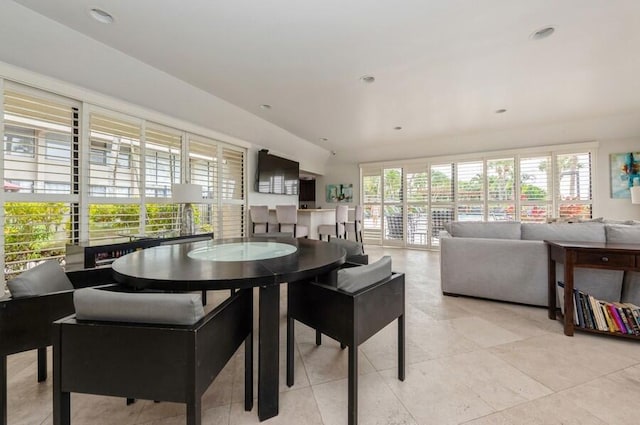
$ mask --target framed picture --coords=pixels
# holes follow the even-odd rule
[[[610,171],[611,193],[611,198],[630,198],[630,193],[629,188],[635,184],[640,186],[640,152],[631,152],[627,153],[610,154]]]
[[[340,202],[348,203],[352,202],[353,198],[353,184],[327,184],[326,187],[326,201],[331,203]]]

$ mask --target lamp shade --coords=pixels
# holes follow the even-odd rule
[[[172,201],[175,203],[197,203],[203,201],[202,189],[203,189],[202,185],[194,184],[172,184]]]
[[[634,186],[630,188],[631,198],[632,205],[633,204],[640,204],[640,186]]]

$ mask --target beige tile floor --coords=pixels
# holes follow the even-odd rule
[[[443,297],[440,292],[439,254],[434,252],[366,247],[372,261],[384,254],[393,256],[394,269],[406,272],[407,292],[407,376],[403,383],[396,379],[396,334],[394,323],[362,345],[360,350],[359,407],[360,424],[435,424],[499,425],[540,424],[640,424],[640,342],[578,333],[572,338],[563,336],[560,323],[548,320],[544,309],[466,298]],[[326,336],[322,347],[315,347],[313,330],[297,324],[296,383],[291,389],[284,384],[284,337],[285,291],[283,286],[282,299],[280,414],[264,424],[346,424],[347,353]],[[72,398],[72,423],[87,425],[169,425],[185,423],[184,405],[143,401],[127,407],[123,399],[74,394]],[[51,379],[41,384],[36,383],[36,356],[34,351],[9,357],[9,425],[51,424]],[[221,373],[205,395],[203,402],[203,424],[227,424],[238,425],[258,423],[256,409],[244,413],[242,403],[242,357],[238,354]]]

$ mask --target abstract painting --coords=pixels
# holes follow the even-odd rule
[[[610,164],[611,198],[630,198],[630,193],[629,188],[634,185],[640,185],[640,152],[631,152],[627,153],[610,154]]]
[[[327,184],[326,187],[326,201],[331,203],[340,202],[348,203],[352,202],[353,198],[353,184]]]

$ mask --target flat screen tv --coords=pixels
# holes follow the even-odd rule
[[[268,151],[259,151],[258,158],[258,164],[256,174],[255,190],[260,193],[291,195],[298,195],[299,191],[299,163],[291,160],[268,154]]]

